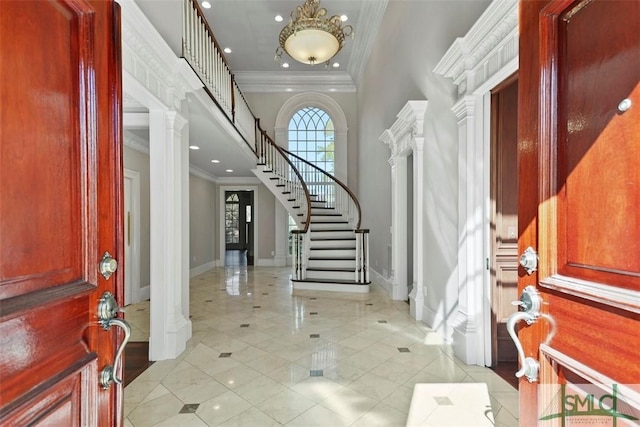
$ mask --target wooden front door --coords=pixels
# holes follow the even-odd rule
[[[640,416],[640,157],[640,2],[636,0],[579,0],[535,1],[521,0],[520,7],[519,135],[518,140],[519,174],[519,253],[531,246],[539,255],[538,269],[530,274],[519,268],[519,294],[529,285],[536,288],[542,299],[541,316],[531,325],[519,322],[519,335],[526,356],[540,363],[540,376],[536,383],[520,379],[520,425],[526,426],[569,425],[638,425]]]
[[[122,266],[107,280],[98,271],[103,254],[108,251],[117,261],[122,259],[121,63],[120,59],[119,6],[108,0],[72,0],[24,1],[2,0],[0,4],[0,404],[0,425],[106,426],[122,424],[122,386],[100,387],[98,376],[104,367],[114,364],[114,355],[123,335],[116,326],[105,331],[98,323],[97,308],[100,297],[110,291],[122,305]]]

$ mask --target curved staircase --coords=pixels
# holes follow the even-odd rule
[[[296,221],[298,228],[292,232],[294,250],[293,259],[292,282],[295,289],[318,290],[365,293],[369,291],[369,282],[366,262],[368,255],[368,230],[360,230],[360,208],[357,199],[345,185],[334,177],[298,156],[276,145],[264,132],[260,132],[261,136],[258,151],[258,167],[253,172],[273,193]]]

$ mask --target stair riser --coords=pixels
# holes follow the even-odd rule
[[[313,223],[320,222],[327,222],[346,221],[341,216],[325,215],[319,216],[321,215],[316,215],[312,214],[311,217],[312,217],[311,221],[315,222]]]
[[[370,289],[368,284],[338,284],[329,282],[323,282],[319,283],[315,282],[293,281],[293,289],[305,290],[342,292],[359,293],[369,293]]]
[[[356,243],[355,240],[312,240],[310,243],[312,248],[328,248],[353,249]]]
[[[328,250],[318,250],[312,246],[310,249],[309,256],[312,258],[355,258],[356,254],[356,250],[352,248],[338,249],[339,248]]]
[[[315,268],[355,268],[355,260],[333,260],[335,259],[327,260],[314,260],[310,259],[308,262],[308,267]]]
[[[355,233],[351,230],[337,230],[329,229],[332,231],[320,231],[311,229],[311,234],[310,235],[312,239],[318,238],[325,239],[353,238]]]
[[[310,224],[311,230],[332,230],[334,229],[342,231],[352,230],[351,229],[348,223],[342,223],[320,222],[316,222],[314,219],[314,223]]]
[[[334,210],[336,209],[327,209],[320,207],[315,207],[313,206],[314,204],[312,203],[312,215],[316,214],[320,215],[325,214],[333,214],[338,213]]]
[[[328,271],[320,271],[306,270],[306,278],[311,279],[336,280],[355,280],[355,272],[350,272]]]

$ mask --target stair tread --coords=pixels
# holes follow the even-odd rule
[[[334,233],[338,231],[349,232],[353,233],[353,230],[349,228],[324,228],[326,229],[315,230],[311,230],[312,233],[319,233],[334,232]]]
[[[312,279],[308,278],[306,279],[291,279],[292,282],[298,282],[321,283],[329,283],[344,284],[363,285],[367,285],[371,283],[372,282],[357,282],[352,280],[330,279]]]
[[[313,238],[313,237],[309,240],[314,241],[354,241],[357,239],[354,237],[340,237],[332,238],[328,237],[320,238]]]
[[[353,247],[312,247],[309,249],[314,250],[324,250],[322,251],[331,250],[354,250],[356,249],[355,246]]]
[[[330,267],[307,267],[306,270],[309,271],[316,271],[335,272],[355,272],[355,268],[350,268]]]

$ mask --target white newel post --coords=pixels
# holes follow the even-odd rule
[[[289,236],[288,229],[288,215],[285,209],[277,199],[275,205],[275,253],[273,263],[274,267],[284,267],[287,265]]]

